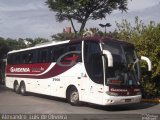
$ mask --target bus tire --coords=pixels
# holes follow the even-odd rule
[[[22,83],[20,86],[20,91],[21,95],[25,96],[27,94],[26,89],[25,83]]]
[[[20,92],[20,90],[18,82],[15,82],[14,85],[14,90],[18,95]]]
[[[78,90],[76,88],[72,87],[69,91],[68,97],[68,101],[71,105],[75,106],[80,105],[79,96]]]

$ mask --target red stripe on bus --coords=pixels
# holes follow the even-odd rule
[[[25,64],[11,65],[7,65],[6,68],[6,74],[10,73],[13,74],[39,74],[43,73],[47,68],[48,70],[48,67],[52,64],[50,63],[37,63],[35,64]]]
[[[47,73],[40,75],[36,76],[32,75],[15,75],[19,73],[16,73],[12,75],[8,75],[6,74],[7,77],[11,77],[26,78],[31,78],[40,79],[44,79],[54,77],[63,73],[72,68],[74,65],[72,66],[60,66],[57,64],[55,64]]]

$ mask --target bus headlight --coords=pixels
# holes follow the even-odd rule
[[[118,96],[118,93],[112,92],[107,91],[106,93],[111,96]]]

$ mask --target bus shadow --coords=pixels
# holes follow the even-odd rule
[[[152,103],[142,102],[140,103],[127,105],[123,105],[109,106],[103,106],[92,104],[86,103],[82,103],[82,105],[78,107],[90,107],[90,108],[102,110],[107,111],[112,111],[110,112],[116,111],[114,112],[122,111],[137,110],[150,108],[155,106],[159,104],[160,103]],[[33,96],[45,99],[52,100],[59,102],[61,102],[69,104],[66,99],[62,98],[56,97],[45,95],[33,93],[28,93],[27,96]],[[11,90],[4,85],[0,85],[0,93],[7,91]]]
[[[67,100],[66,99],[57,97],[45,95],[41,94],[33,93],[27,93],[27,96],[33,96],[45,99],[52,100],[59,102],[62,102],[67,103]]]
[[[7,91],[8,90],[10,89],[8,88],[4,85],[0,84],[0,93],[3,92]]]
[[[160,103],[148,103],[142,102],[140,103],[133,104],[127,105],[119,105],[105,106],[101,106],[90,104],[87,105],[87,107],[90,107],[96,109],[108,111],[114,112],[115,111],[116,112],[123,111],[138,110],[150,108],[159,104]]]
[[[97,109],[106,111],[115,112],[113,111],[117,112],[122,111],[137,110],[150,108],[159,104],[160,103],[151,103],[143,102],[135,104],[125,105],[117,105],[107,106],[103,106],[92,104],[82,102],[82,104],[78,107],[87,107],[95,109]],[[69,104],[65,98],[62,98],[50,96],[40,94],[32,93],[27,94],[30,96],[33,96],[46,99],[55,101]]]
[[[78,107],[87,107],[91,108],[96,109],[107,111],[114,112],[124,111],[137,110],[145,109],[150,108],[159,104],[160,103],[149,103],[143,102],[135,104],[125,105],[119,105],[107,106],[103,106],[92,104],[82,102],[82,104]],[[29,93],[29,96],[35,96],[41,98],[47,99],[49,100],[53,100],[55,101],[69,104],[66,99],[62,98],[55,97],[51,96],[44,95],[32,93]]]

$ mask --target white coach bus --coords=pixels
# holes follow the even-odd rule
[[[140,66],[139,61],[141,60],[137,57],[134,46],[129,43],[109,38],[91,37],[87,37],[69,41],[65,41],[56,43],[54,42],[49,44],[36,46],[34,47],[19,50],[15,50],[8,53],[6,71],[6,87],[13,89],[17,93],[24,95],[29,92],[65,98],[73,105],[77,105],[81,102],[85,102],[92,103],[100,105],[113,105],[126,104],[137,103],[141,101],[141,92],[139,80],[141,76]],[[151,70],[151,63],[148,58],[143,56],[142,60],[145,60],[148,64],[148,69]]]

